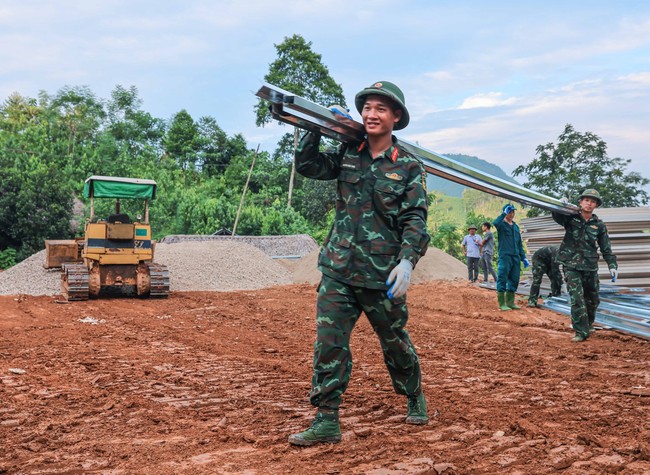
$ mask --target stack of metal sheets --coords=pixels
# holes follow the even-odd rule
[[[618,260],[619,274],[617,281],[613,285],[628,287],[641,287],[650,290],[650,207],[637,207],[635,208],[607,208],[597,209],[595,214],[606,223],[612,245],[612,249]],[[542,247],[552,245],[560,245],[565,233],[563,228],[554,222],[551,216],[524,219],[520,223],[523,230],[522,236],[526,241],[529,258],[537,250]],[[602,281],[609,281],[609,274],[607,265],[601,257],[599,264],[599,276]]]

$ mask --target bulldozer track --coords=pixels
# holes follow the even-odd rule
[[[61,277],[62,293],[64,297],[67,301],[77,301],[88,300],[89,296],[89,275],[87,267],[83,264],[73,263],[63,264]]]
[[[149,294],[151,297],[164,298],[168,297],[170,287],[169,272],[167,266],[161,264],[149,263],[147,265],[150,277],[150,292]]]

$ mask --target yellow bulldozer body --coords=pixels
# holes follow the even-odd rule
[[[152,238],[150,225],[148,221],[148,199],[155,197],[155,181],[112,177],[93,176],[86,180],[84,194],[91,199],[91,215],[85,226],[84,237],[73,240],[46,240],[46,250],[45,268],[62,267],[62,293],[67,300],[84,300],[104,294],[114,295],[167,297],[169,292],[169,275],[166,266],[154,263],[155,242]],[[120,213],[120,198],[137,198],[145,200],[145,222],[132,222],[128,215]],[[94,219],[94,201],[95,193],[102,198],[116,198],[116,212],[105,219]]]

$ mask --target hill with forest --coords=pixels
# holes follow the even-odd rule
[[[498,166],[477,157],[461,154],[445,154],[444,156],[465,165],[479,170],[512,183],[520,184],[506,173]],[[427,190],[430,192],[435,190],[445,195],[455,197],[462,197],[463,192],[467,187],[433,175],[428,175],[427,180]]]

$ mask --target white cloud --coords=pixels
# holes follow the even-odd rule
[[[512,105],[516,103],[516,98],[513,97],[503,98],[503,94],[499,92],[491,92],[487,93],[477,94],[467,98],[463,102],[457,109],[464,109],[487,108],[504,106],[508,105]]]

